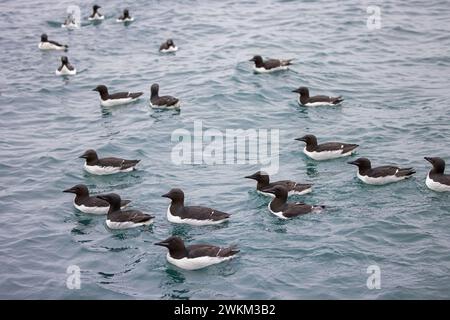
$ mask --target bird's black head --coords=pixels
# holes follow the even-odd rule
[[[248,61],[252,61],[256,63],[257,64],[262,63],[263,61],[262,57],[260,55],[256,55],[251,59]]]
[[[95,88],[91,90],[94,91],[96,91],[100,93],[100,94],[105,93],[103,94],[108,94],[108,90],[106,86],[104,85],[99,85]]]
[[[113,209],[120,209],[121,199],[121,198],[118,194],[114,193],[108,193],[110,194],[98,195],[97,197],[108,202]]]
[[[48,38],[47,33],[46,35],[45,33],[41,35],[41,42],[47,42],[48,40]]]
[[[166,42],[168,46],[174,46],[174,43],[172,39],[168,39]]]
[[[438,157],[424,157],[424,159],[431,163],[433,166],[434,171],[437,173],[443,173],[445,169],[445,162],[442,158]]]
[[[124,9],[123,13],[123,17],[126,18],[130,18],[129,14],[129,10],[128,9]]]
[[[150,91],[151,91],[151,95],[158,95],[159,90],[159,86],[156,82],[155,84],[152,84]]]
[[[294,139],[298,141],[302,141],[304,142],[308,145],[314,146],[317,145],[317,139],[314,135],[310,134],[308,134],[302,137]]]
[[[267,180],[268,183],[269,181],[269,175],[268,177],[267,173],[260,171],[257,172],[251,175],[247,176],[244,177],[244,178],[256,180],[258,182],[262,182]]]
[[[66,65],[67,64],[69,63],[68,58],[67,56],[62,56],[61,59],[62,64]]]
[[[371,163],[369,159],[365,158],[359,158],[353,161],[348,162],[348,164],[350,164],[358,166],[359,169],[370,169],[371,167]]]
[[[73,193],[77,195],[78,196],[88,196],[89,194],[88,188],[83,184],[80,184],[76,185],[71,188],[64,190],[63,191],[63,192],[68,193]]]
[[[98,12],[96,11],[102,7],[98,5],[94,5],[93,7],[93,11],[96,12]]]
[[[83,158],[86,159],[87,162],[92,161],[98,160],[98,156],[95,150],[91,149],[89,149],[85,151],[79,158]]]
[[[297,89],[291,91],[299,94],[300,94],[300,96],[304,95],[305,96],[309,96],[309,91],[307,87],[300,87]]]
[[[165,240],[157,243],[155,243],[155,245],[162,246],[167,248],[171,251],[184,251],[185,249],[184,243],[182,239],[176,236],[171,236]]]
[[[173,188],[167,193],[161,196],[171,199],[172,201],[179,202],[183,202],[184,200],[184,193],[181,189],[177,188]]]
[[[278,198],[287,198],[288,194],[288,190],[284,186],[280,185],[277,185],[273,187],[268,189],[264,189],[264,192],[268,192],[273,194]]]

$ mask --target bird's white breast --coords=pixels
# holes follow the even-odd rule
[[[207,219],[203,220],[193,219],[183,219],[178,216],[175,216],[171,214],[170,209],[171,205],[170,204],[167,210],[167,218],[169,222],[180,224],[187,224],[195,226],[199,226],[214,225],[222,223],[228,220],[229,219],[215,220],[211,220]]]
[[[109,206],[103,207],[91,207],[83,205],[77,205],[74,201],[74,207],[78,210],[84,213],[99,215],[102,215],[107,214],[108,210],[109,210]]]
[[[450,187],[449,185],[445,185],[431,179],[428,173],[426,180],[426,184],[428,188],[434,191],[441,192],[446,192],[450,191]]]
[[[107,226],[111,229],[126,229],[138,227],[143,226],[150,225],[153,223],[153,219],[148,220],[144,222],[135,223],[131,221],[119,222],[115,222],[108,219],[106,221]]]
[[[66,48],[67,47],[61,46],[59,46],[49,42],[40,42],[38,46],[40,50],[65,50]]]
[[[288,219],[288,218],[283,215],[282,211],[278,212],[276,212],[272,210],[270,204],[272,203],[270,202],[268,206],[269,211],[273,214],[280,218],[285,220]]]
[[[109,167],[95,166],[97,165],[92,166],[88,165],[85,162],[84,166],[85,170],[90,173],[96,175],[106,175],[113,174],[121,172],[128,172],[133,171],[134,167],[130,167],[125,169],[121,169],[120,167]]]
[[[104,15],[101,15],[97,13],[95,13],[93,17],[90,17],[87,19],[93,21],[98,20],[104,20]]]
[[[196,270],[226,261],[231,259],[235,256],[223,257],[212,257],[204,256],[206,257],[188,258],[187,257],[180,259],[172,258],[168,252],[166,257],[168,262],[180,268],[188,270]]]
[[[325,106],[334,106],[337,105],[329,102],[317,102],[302,104],[299,96],[298,100],[297,100],[300,105],[308,107],[312,107]]]
[[[351,155],[352,151],[350,151],[346,153],[342,153],[342,149],[330,151],[324,151],[320,152],[312,151],[313,152],[308,151],[305,146],[303,151],[307,156],[315,160],[319,161],[333,159],[347,156]]]
[[[274,68],[270,69],[266,69],[263,67],[257,68],[259,67],[253,66],[253,68],[254,72],[259,73],[268,73],[280,71],[284,70],[288,70],[290,68],[287,66],[281,66]]]
[[[130,97],[126,97],[128,98],[115,99],[111,99],[105,100],[100,99],[100,102],[101,106],[106,107],[110,107],[119,105],[126,104],[134,100]]]
[[[74,68],[73,70],[69,70],[66,66],[65,64],[61,69],[62,70],[58,70],[58,68],[55,72],[56,75],[75,75],[76,73],[76,69]]]
[[[376,185],[383,185],[403,180],[408,177],[405,176],[403,177],[398,177],[394,175],[387,176],[383,177],[377,177],[377,178],[366,176],[361,175],[358,170],[357,175],[357,177],[362,181],[367,184]]]
[[[119,19],[116,20],[116,22],[130,22],[134,21],[134,19],[132,16],[131,18]]]
[[[151,108],[155,109],[172,110],[176,110],[180,109],[181,103],[181,102],[179,99],[178,102],[174,105],[169,106],[165,105],[154,105],[150,102],[152,101],[149,102]]]
[[[177,46],[171,46],[167,49],[163,49],[159,51],[162,53],[166,53],[175,52],[179,49],[178,48]]]

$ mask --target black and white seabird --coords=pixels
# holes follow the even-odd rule
[[[74,193],[76,196],[73,203],[75,208],[82,212],[92,214],[106,214],[109,210],[110,205],[107,201],[103,200],[98,196],[102,195],[90,196],[89,191],[86,185],[82,184],[78,184],[70,188],[63,191],[63,192],[68,193]],[[124,207],[129,204],[132,200],[121,200],[121,207]]]
[[[368,184],[375,185],[382,185],[399,181],[406,179],[412,176],[415,172],[413,168],[401,168],[394,166],[382,166],[374,168],[371,167],[371,162],[366,158],[359,158],[354,161],[348,163],[358,166],[357,177],[362,181]]]
[[[282,219],[289,219],[301,215],[313,212],[319,212],[323,210],[326,206],[315,206],[306,204],[302,202],[288,203],[287,201],[288,195],[288,191],[283,185],[278,185],[266,190],[268,192],[273,193],[276,197],[269,203],[268,208],[271,213]]]
[[[79,26],[77,22],[73,16],[72,14],[69,14],[62,25],[60,27],[72,30],[70,29],[75,29],[79,28]]]
[[[55,41],[49,40],[47,34],[42,34],[41,37],[41,41],[38,46],[40,50],[67,50],[69,46],[61,44]]]
[[[172,200],[167,210],[167,218],[171,223],[188,224],[198,226],[219,224],[228,221],[230,214],[206,207],[196,206],[184,206],[184,193],[181,189],[175,188],[162,196]]]
[[[91,15],[89,16],[88,20],[104,20],[105,17],[97,10],[101,8],[101,6],[95,5],[93,7],[93,11]]]
[[[130,22],[134,21],[134,18],[130,16],[129,11],[128,9],[124,9],[123,14],[115,21],[120,22]]]
[[[339,105],[344,99],[340,96],[336,97],[332,97],[323,95],[318,95],[310,97],[308,88],[304,87],[301,87],[292,91],[299,94],[298,103],[301,105],[310,107],[315,106],[322,106],[329,105],[327,106]]]
[[[229,260],[235,257],[239,250],[234,246],[223,248],[207,244],[201,244],[186,246],[181,238],[173,236],[165,240],[154,244],[156,245],[166,247],[169,251],[166,257],[168,262],[182,269],[191,270],[197,270],[203,268]]]
[[[144,93],[142,92],[120,92],[112,94],[109,94],[106,85],[99,85],[91,91],[98,91],[100,95],[100,102],[101,106],[105,107],[109,107],[114,106],[126,104],[134,101]]]
[[[303,151],[307,156],[317,161],[333,159],[349,156],[352,154],[359,145],[355,144],[349,144],[337,142],[331,142],[320,144],[318,144],[317,139],[314,135],[309,134],[300,138],[296,138],[295,140],[302,141],[306,143],[306,145]]]
[[[265,192],[266,188],[267,189],[273,188],[274,186],[281,185],[287,189],[289,194],[294,194],[301,195],[309,193],[312,191],[312,184],[300,184],[296,182],[289,180],[283,180],[270,183],[269,179],[269,175],[263,172],[259,171],[251,175],[244,178],[252,179],[257,181],[257,192],[267,196],[275,197],[274,193]]]
[[[294,59],[287,59],[283,60],[279,59],[269,59],[265,61],[263,61],[262,57],[258,55],[257,55],[248,61],[253,61],[255,64],[253,68],[256,73],[267,73],[282,70],[288,70],[289,66],[289,65],[293,64],[290,62]]]
[[[150,91],[151,91],[150,104],[151,107],[155,109],[179,109],[181,104],[179,99],[175,98],[176,97],[165,95],[167,96],[159,96],[159,85],[155,83],[156,84],[152,84]]]
[[[450,174],[444,174],[445,168],[445,162],[442,158],[436,157],[425,157],[425,160],[429,161],[433,166],[433,167],[427,175],[426,184],[429,189],[439,192],[450,192]]]
[[[95,150],[89,149],[82,155],[79,157],[86,159],[84,166],[84,169],[88,172],[95,175],[106,175],[113,174],[121,172],[128,172],[133,171],[140,160],[128,160],[119,158],[111,157],[103,158],[99,159],[97,154]]]
[[[75,75],[76,73],[76,68],[71,65],[69,61],[67,56],[62,56],[61,59],[61,65],[55,72],[56,75]]]
[[[159,49],[160,52],[165,53],[174,52],[178,50],[178,48],[174,43],[172,39],[168,39],[168,40],[161,44],[160,48]]]
[[[110,205],[107,215],[106,224],[111,229],[125,229],[132,228],[149,225],[153,223],[154,217],[148,214],[145,214],[138,210],[121,210],[121,199],[119,195],[114,193],[109,194],[97,196],[101,199],[107,201]]]

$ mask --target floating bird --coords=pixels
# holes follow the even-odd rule
[[[48,40],[48,38],[47,34],[42,34],[41,37],[41,41],[38,46],[40,50],[67,50],[69,46],[61,44],[55,41]]]
[[[128,9],[124,9],[123,14],[115,21],[120,22],[130,22],[134,21],[134,18],[129,15],[129,11]]]
[[[119,195],[114,193],[103,195],[99,195],[98,197],[103,200],[107,201],[110,205],[107,215],[106,224],[111,229],[125,229],[132,228],[149,225],[153,223],[154,217],[150,215],[145,214],[138,210],[121,210],[121,199]]]
[[[254,68],[253,68],[256,73],[266,73],[283,70],[287,70],[290,68],[287,66],[291,65],[291,62],[293,59],[282,60],[278,59],[269,59],[265,61],[263,61],[262,57],[258,55],[257,55],[248,61],[252,61],[255,63]]]
[[[184,206],[184,193],[181,189],[175,188],[162,196],[172,200],[167,210],[167,218],[170,222],[175,223],[188,224],[198,226],[219,224],[229,220],[230,214],[206,207],[196,206]]]
[[[160,52],[165,53],[174,52],[178,50],[178,48],[174,43],[172,39],[168,39],[168,40],[161,44],[160,48],[159,49]]]
[[[144,93],[142,92],[120,92],[112,94],[109,94],[106,85],[99,85],[91,91],[98,91],[100,95],[100,102],[101,106],[105,107],[109,107],[114,106],[126,104],[134,101]]]
[[[317,106],[330,106],[339,105],[344,99],[340,96],[336,97],[332,97],[323,95],[318,95],[311,97],[309,96],[309,92],[308,88],[304,87],[300,87],[298,89],[291,91],[299,94],[298,103],[301,105],[310,107]]]
[[[166,247],[169,251],[166,257],[168,262],[180,268],[188,270],[197,270],[203,268],[229,260],[235,257],[239,250],[234,246],[223,248],[207,244],[203,244],[191,245],[186,247],[182,239],[176,236],[172,236],[165,240],[154,244],[156,245]]]
[[[268,208],[271,213],[282,219],[289,219],[301,215],[313,212],[319,212],[323,210],[326,206],[315,206],[306,204],[302,202],[288,203],[287,201],[288,195],[288,191],[283,185],[278,185],[266,190],[266,191],[274,194],[275,198],[269,203]]]
[[[269,189],[277,185],[282,185],[287,189],[289,194],[294,194],[301,195],[309,193],[312,191],[312,184],[300,184],[296,182],[290,180],[286,180],[278,181],[270,183],[269,180],[269,176],[263,172],[259,171],[251,175],[244,178],[252,179],[257,181],[257,192],[267,196],[275,197],[276,196],[272,193],[265,192],[266,189]]]
[[[76,21],[72,14],[69,14],[62,25],[60,26],[63,28],[65,28],[70,29],[70,30],[79,28],[79,26]]]
[[[98,197],[102,195],[90,196],[89,191],[86,185],[82,184],[78,184],[71,188],[65,190],[62,192],[69,193],[74,193],[76,196],[73,203],[76,209],[84,213],[95,214],[106,214],[109,210],[110,204],[106,201]],[[132,200],[121,200],[120,206],[124,207],[129,204]]]
[[[181,104],[179,99],[175,98],[176,97],[165,95],[167,96],[159,96],[159,85],[157,84],[152,84],[151,89],[150,106],[155,109],[179,109]]]
[[[424,159],[431,163],[433,167],[428,174],[426,180],[426,184],[429,189],[439,192],[446,192],[450,191],[450,174],[444,174],[445,168],[445,162],[442,158],[436,157],[425,157]]]
[[[101,8],[101,7],[97,5],[94,5],[93,8],[93,13],[89,16],[88,20],[104,20],[105,17],[97,10]]]
[[[88,172],[95,175],[106,175],[113,174],[121,172],[129,172],[135,170],[135,167],[140,160],[127,160],[119,158],[112,157],[104,158],[99,159],[95,150],[89,149],[82,155],[79,157],[86,159],[84,166],[84,169]]]
[[[70,64],[67,56],[62,56],[61,59],[61,65],[55,72],[56,75],[75,75],[76,73],[76,69]]]
[[[359,145],[355,144],[349,144],[337,142],[331,142],[320,144],[318,144],[317,139],[314,135],[309,134],[300,138],[294,139],[298,141],[302,141],[306,143],[306,145],[303,151],[307,156],[313,159],[318,161],[325,160],[334,159],[342,157],[350,156]]]
[[[354,161],[348,163],[358,166],[357,177],[362,181],[368,184],[375,185],[382,185],[403,180],[408,178],[412,176],[415,172],[413,168],[401,168],[394,166],[382,166],[374,168],[371,167],[371,162],[366,158],[359,158]]]

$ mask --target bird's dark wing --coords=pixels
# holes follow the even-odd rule
[[[127,211],[122,211],[115,213],[112,214],[113,218],[112,217],[112,221],[117,222],[124,222],[131,221],[135,223],[145,222],[150,220],[154,218],[153,216],[146,214],[142,213],[141,211],[135,210],[125,210]]]
[[[55,41],[49,40],[48,41],[48,42],[57,46],[65,47],[68,48],[68,46],[67,45],[63,45]]]
[[[230,214],[206,207],[194,206],[187,206],[189,207],[184,207],[184,209],[181,213],[180,217],[183,219],[184,218],[192,218],[200,220],[212,220],[216,221],[226,219],[230,217]]]
[[[159,97],[156,101],[155,99],[156,105],[160,105],[172,106],[177,104],[179,100],[179,99],[176,98],[171,96],[161,96],[163,97]]]
[[[312,211],[312,206],[301,202],[296,202],[298,203],[288,203],[286,209],[283,211],[283,215],[288,218],[290,218],[309,213]]]
[[[90,207],[109,207],[109,203],[106,201],[94,196],[91,197],[82,199],[81,201],[77,199],[75,201],[76,204],[79,205],[84,205]]]
[[[67,69],[69,69],[71,71],[75,70],[74,69],[74,67],[69,63],[66,64]]]
[[[136,93],[128,92],[117,92],[119,93],[110,94],[109,97],[111,99],[121,99],[130,98],[134,99],[142,95],[144,93],[142,92],[134,92]]]
[[[108,167],[118,167],[124,169],[126,169],[134,166],[141,160],[127,160],[113,157],[109,157],[107,158],[103,158],[98,160],[98,164],[99,166]]]
[[[450,175],[442,174],[431,174],[430,176],[433,180],[442,184],[444,184],[450,186]]]
[[[232,256],[238,253],[240,251],[235,248],[236,247],[221,248],[216,246],[199,244],[197,245],[192,245],[187,247],[188,254],[188,258],[195,258],[203,256],[216,257],[227,257]]]
[[[165,50],[169,49],[169,44],[168,46],[167,42],[165,42],[162,44],[161,45],[159,49],[160,50]]]
[[[329,142],[327,143],[320,144],[316,147],[315,151],[319,152],[328,151],[332,151],[343,150],[345,146],[345,144],[337,142]]]
[[[281,66],[281,61],[277,59],[269,59],[263,62],[264,68],[268,70],[271,69],[276,68]]]
[[[392,176],[394,175],[398,177],[402,177],[409,176],[415,173],[415,170],[412,168],[401,168],[394,166],[382,166],[374,168],[373,168],[368,171],[368,175],[375,178],[380,177]]]

